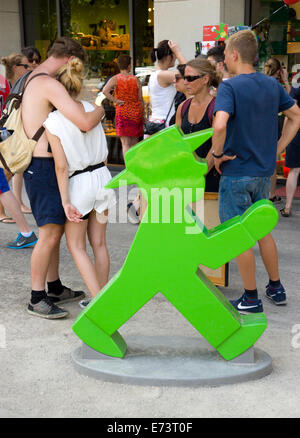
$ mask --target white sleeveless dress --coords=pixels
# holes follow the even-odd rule
[[[108,153],[106,138],[101,123],[86,133],[82,133],[76,125],[66,118],[58,111],[51,112],[43,125],[52,134],[59,138],[65,153],[69,168],[69,177],[77,170],[83,170],[89,166],[98,164],[106,160]],[[112,207],[116,202],[115,194],[113,190],[104,188],[107,183],[111,180],[111,175],[107,167],[105,166],[92,171],[79,174],[69,179],[69,195],[71,204],[74,205],[83,216],[95,209],[99,214]],[[93,105],[86,101],[82,101],[85,111],[90,112],[94,110]]]

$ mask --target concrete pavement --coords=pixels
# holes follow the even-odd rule
[[[300,200],[294,200],[293,215],[289,218],[281,218],[273,234],[278,244],[281,278],[287,290],[288,304],[283,307],[277,307],[263,297],[267,276],[257,249],[257,277],[259,292],[263,299],[264,308],[268,319],[268,328],[256,345],[273,357],[273,373],[260,380],[220,387],[190,388],[145,387],[103,382],[80,375],[75,371],[70,354],[81,344],[72,331],[72,324],[80,310],[77,303],[65,304],[71,316],[64,320],[50,321],[31,316],[25,311],[30,295],[30,278],[29,273],[31,249],[14,251],[5,247],[7,242],[14,239],[18,231],[16,225],[0,224],[1,296],[0,309],[0,417],[81,417],[116,418],[151,417],[157,418],[230,417],[300,417],[299,397],[300,383],[300,332],[300,281],[299,277],[300,253],[299,227],[300,221]],[[193,328],[162,295],[157,295],[120,329],[122,336],[162,336],[173,335],[195,337],[200,336]],[[111,261],[111,276],[121,267],[138,226],[128,224],[109,224],[107,238]],[[86,289],[67,249],[64,237],[61,247],[61,278],[64,284],[78,290]],[[242,284],[235,262],[230,262],[229,288],[221,289],[229,299],[240,297],[242,290]],[[33,216],[27,215],[28,223],[37,231]]]

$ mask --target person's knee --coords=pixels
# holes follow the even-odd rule
[[[60,241],[62,237],[64,230],[64,228],[60,226],[46,226],[45,228],[41,228],[39,234],[39,242],[45,244],[50,247],[55,247]]]

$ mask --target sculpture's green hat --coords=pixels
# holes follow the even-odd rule
[[[125,161],[126,169],[121,172],[106,185],[106,188],[115,188],[126,185],[136,184],[140,181],[144,181],[148,185],[160,186],[160,182],[168,180],[168,175],[174,175],[174,171],[178,173],[180,179],[181,172],[193,172],[198,179],[199,174],[205,175],[207,168],[206,161],[196,162],[193,152],[209,139],[213,135],[213,130],[209,129],[185,135],[176,124],[142,141],[128,151],[125,156]],[[199,166],[195,167],[195,163],[202,166],[200,171]]]

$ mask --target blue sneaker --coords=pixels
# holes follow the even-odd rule
[[[34,232],[32,232],[32,234],[28,237],[24,237],[20,232],[18,235],[15,241],[7,244],[7,247],[13,249],[20,249],[34,246],[38,239]]]
[[[284,287],[283,287],[281,283],[280,286],[276,288],[272,287],[269,283],[266,287],[266,296],[276,305],[285,305],[286,303],[286,295]]]
[[[245,292],[239,299],[235,300],[230,300],[230,302],[233,306],[237,310],[241,313],[258,313],[263,312],[263,308],[262,303],[260,299],[249,300],[247,297]]]

